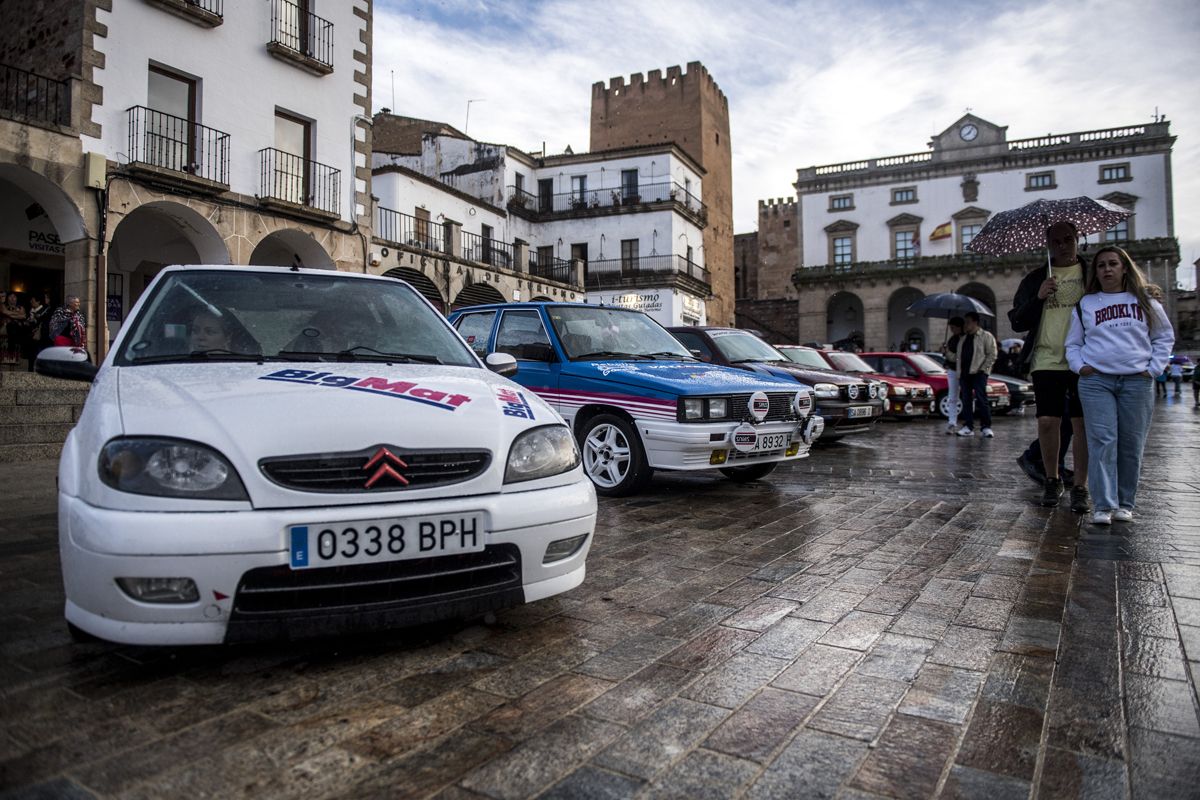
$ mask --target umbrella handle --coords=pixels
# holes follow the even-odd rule
[[[1053,277],[1052,272],[1052,261],[1049,247],[1047,247],[1047,279]]]

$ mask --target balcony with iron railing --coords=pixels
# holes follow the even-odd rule
[[[666,203],[688,215],[702,227],[707,221],[707,209],[704,203],[678,183],[662,182],[615,188],[577,190],[565,193],[547,194],[533,194],[513,186],[508,187],[508,208],[521,216],[536,220],[558,217],[585,216],[601,213],[614,213],[655,209]]]
[[[333,72],[334,42],[334,27],[332,23],[310,12],[308,0],[272,0],[271,38],[267,44],[267,50],[276,57],[294,64],[316,75],[325,75]]]
[[[0,116],[34,124],[66,128],[70,126],[70,82],[56,80],[7,65],[0,64]]]
[[[305,216],[326,220],[339,218],[340,171],[333,167],[274,148],[265,148],[260,151],[260,185],[259,202],[266,206],[278,208]]]
[[[531,250],[529,254],[528,274],[533,277],[568,284],[576,284],[575,270],[571,262],[557,257],[551,257],[543,255]]]
[[[672,254],[627,258],[593,260],[586,264],[586,288],[592,290],[627,287],[642,287],[678,283],[697,292],[711,293],[711,285],[708,270],[682,255]]]
[[[127,109],[129,169],[152,179],[164,180],[171,184],[216,193],[229,190],[230,135],[190,120],[140,106]]]
[[[461,257],[466,260],[490,266],[503,268],[516,271],[520,271],[514,245],[473,233],[461,231]]]
[[[446,245],[446,229],[444,225],[431,220],[417,217],[382,207],[378,209],[375,235],[386,241],[434,253],[443,254],[448,252]]]
[[[182,18],[204,27],[215,27],[223,23],[223,8],[224,0],[146,0],[151,4]]]

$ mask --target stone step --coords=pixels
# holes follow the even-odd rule
[[[40,424],[0,425],[0,445],[38,444],[55,443],[61,445],[74,424],[66,424]]]
[[[88,382],[67,380],[49,377],[26,371],[15,371],[0,370],[0,388],[39,388],[46,389],[61,388],[86,391],[89,386]]]
[[[62,442],[56,443],[6,444],[0,444],[0,463],[13,463],[33,461],[48,459],[56,459],[60,456],[62,448]]]
[[[0,425],[20,425],[54,423],[72,423],[77,421],[83,407],[67,404],[48,405],[0,405]]]
[[[16,388],[14,399],[10,400],[3,396],[6,390],[0,390],[0,406],[7,405],[61,405],[82,406],[86,400],[88,393],[87,389],[39,388]],[[79,384],[67,383],[68,386],[79,386]]]

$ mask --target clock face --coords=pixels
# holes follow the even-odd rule
[[[978,129],[973,123],[967,123],[960,128],[959,133],[961,139],[968,142],[974,140],[978,134]]]

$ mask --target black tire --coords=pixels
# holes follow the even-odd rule
[[[624,418],[611,414],[600,414],[589,419],[581,430],[578,437],[585,472],[592,481],[598,494],[605,496],[619,497],[634,494],[645,486],[653,472],[646,460],[644,448],[634,427]]]
[[[747,483],[764,478],[773,473],[778,465],[778,462],[769,462],[737,467],[729,467],[718,470],[727,478],[736,483]]]

